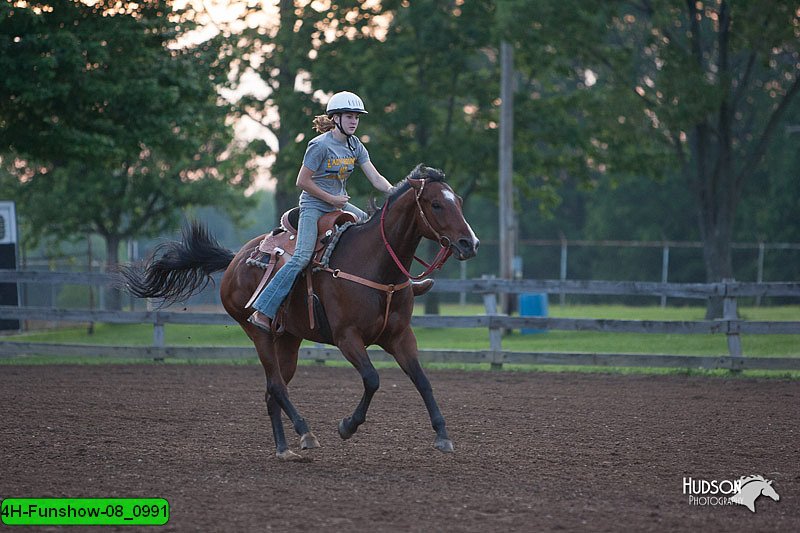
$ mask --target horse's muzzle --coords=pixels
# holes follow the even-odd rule
[[[458,260],[466,260],[476,256],[478,247],[480,243],[477,238],[463,237],[454,242],[451,246]]]

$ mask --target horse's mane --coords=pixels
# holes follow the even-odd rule
[[[757,481],[768,482],[762,475],[752,475],[750,476],[742,476],[739,481],[742,487],[747,484],[753,481]]]
[[[411,188],[409,179],[417,180],[422,179],[433,182],[444,182],[446,177],[442,170],[426,166],[421,162],[404,178],[393,187],[382,207],[376,208],[370,217],[371,220],[384,209],[390,205]]]

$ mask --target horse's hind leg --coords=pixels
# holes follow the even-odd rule
[[[401,368],[409,377],[424,401],[431,420],[432,426],[436,433],[434,447],[443,452],[454,452],[454,446],[448,435],[444,418],[434,397],[432,387],[418,360],[418,349],[416,339],[410,328],[381,346],[396,359]]]
[[[296,372],[298,357],[298,350],[301,343],[302,339],[288,334],[284,334],[276,339],[274,344],[276,353],[280,361],[281,375],[286,385],[290,382]],[[300,443],[301,449],[312,449],[321,447],[316,437],[309,429],[305,421],[299,414],[292,404],[288,399],[288,392],[285,397],[289,408],[295,415],[290,414],[289,410],[283,408],[292,422],[295,430],[300,437]]]
[[[265,400],[273,431],[276,447],[276,455],[280,458],[286,460],[293,460],[301,457],[290,450],[286,441],[281,415],[281,411],[285,412],[291,421],[295,430],[301,437],[301,449],[307,449],[319,447],[316,437],[309,430],[307,424],[289,399],[288,394],[287,384],[292,378],[296,369],[297,350],[301,340],[290,336],[282,337],[283,342],[273,344],[271,336],[265,333],[254,333],[250,335],[255,345],[266,374],[266,389]]]

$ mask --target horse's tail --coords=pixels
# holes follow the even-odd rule
[[[201,291],[213,281],[211,274],[226,269],[235,256],[233,252],[222,247],[204,225],[194,222],[189,226],[183,228],[181,241],[175,241],[161,244],[156,249],[152,259],[143,265],[123,266],[120,271],[124,279],[125,289],[136,297],[160,299],[163,305],[186,300],[192,295]]]

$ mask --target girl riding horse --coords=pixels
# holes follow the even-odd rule
[[[349,203],[349,196],[346,191],[346,183],[356,164],[360,166],[373,186],[384,194],[391,190],[391,185],[378,171],[370,159],[368,151],[355,134],[361,114],[368,114],[360,97],[350,92],[340,92],[333,95],[327,105],[326,114],[315,118],[314,127],[320,134],[309,142],[295,183],[302,191],[299,202],[300,211],[295,252],[289,261],[279,270],[254,302],[255,311],[247,321],[268,332],[273,331],[273,321],[280,306],[291,289],[297,277],[308,264],[312,256],[317,238],[317,222],[322,215],[338,208],[353,213],[361,222],[367,218],[366,213]]]

